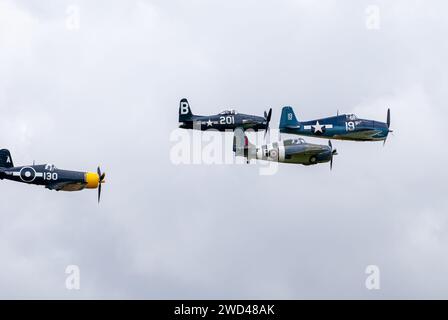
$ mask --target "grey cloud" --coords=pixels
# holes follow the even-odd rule
[[[99,163],[108,174],[102,205],[97,206],[95,192],[57,193],[30,186],[1,182],[0,225],[0,298],[417,298],[445,298],[448,282],[445,272],[448,265],[445,185],[447,156],[444,136],[448,49],[444,41],[447,25],[442,16],[448,5],[440,1],[402,1],[373,1],[381,9],[381,28],[375,32],[365,29],[365,9],[372,1],[275,1],[96,1],[76,1],[41,4],[30,1],[2,1],[0,15],[0,142],[0,146],[11,149],[15,163],[54,162],[58,167],[94,170]],[[260,114],[270,106],[274,109],[273,126],[278,122],[282,105],[292,105],[301,119],[325,116],[341,111],[384,120],[388,106],[392,109],[392,125],[396,132],[386,144],[334,142],[339,151],[332,173],[326,165],[311,167],[281,166],[275,176],[260,176],[257,166],[237,166],[173,165],[170,160],[170,134],[177,125],[178,100],[187,96],[194,112],[208,114],[231,106],[248,113]],[[65,266],[76,263],[81,269],[81,291],[72,292],[65,290]],[[381,267],[381,291],[366,291],[364,268],[372,263]],[[71,3],[80,7],[81,27],[77,32],[65,29],[66,9]]]

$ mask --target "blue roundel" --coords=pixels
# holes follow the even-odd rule
[[[34,169],[34,168],[29,167],[25,167],[21,169],[20,173],[20,177],[22,181],[27,182],[31,182],[35,180],[36,176],[36,172]]]

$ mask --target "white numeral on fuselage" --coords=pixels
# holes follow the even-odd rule
[[[355,123],[353,122],[346,122],[346,131],[355,131],[356,127]]]
[[[54,181],[58,180],[58,175],[57,173],[45,172],[43,175],[43,180],[48,181]]]
[[[233,116],[229,116],[225,117],[226,116],[221,116],[220,119],[220,124],[222,125],[229,124],[229,125],[231,124],[235,124],[235,120]]]

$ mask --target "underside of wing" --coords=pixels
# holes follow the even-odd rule
[[[333,139],[348,140],[356,139],[357,140],[366,140],[366,141],[378,139],[375,136],[381,132],[379,130],[369,129],[360,129],[359,131],[351,133],[349,133],[341,135],[337,135],[333,136]]]
[[[52,184],[46,186],[46,188],[50,190],[61,191],[79,191],[84,189],[85,188],[85,184],[80,183],[66,182],[60,182]]]
[[[315,150],[311,150],[309,151],[305,151],[299,154],[299,155],[304,156],[316,156],[322,152],[321,150],[319,151]]]
[[[297,149],[293,151],[296,154],[306,156],[311,156],[316,155],[322,152],[323,150],[320,148],[318,148],[309,146],[301,149]]]

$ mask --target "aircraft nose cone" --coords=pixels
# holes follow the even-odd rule
[[[332,151],[331,147],[327,146],[326,145],[324,149],[320,149],[322,150],[319,155],[318,158],[322,161],[330,160]]]
[[[99,175],[97,173],[89,172],[85,174],[85,178],[86,188],[90,189],[94,189],[98,188],[100,179]]]
[[[380,122],[375,122],[374,125],[375,129],[379,130],[380,132],[379,134],[384,137],[387,137],[389,133],[390,132],[391,132],[388,127],[386,123]]]

